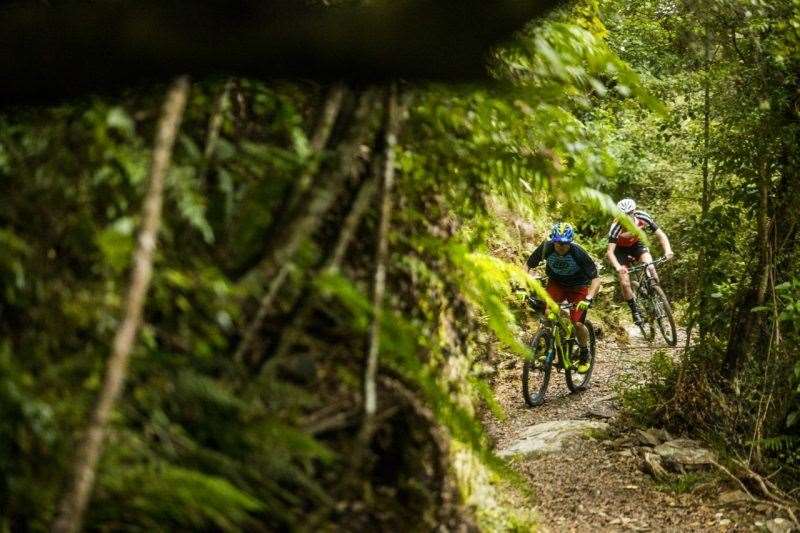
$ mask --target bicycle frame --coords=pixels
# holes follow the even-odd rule
[[[650,265],[654,267],[659,264],[666,262],[666,258],[663,257],[648,263],[643,263],[634,267],[629,269],[628,272],[631,277],[631,285],[636,285],[636,292],[642,291],[644,295],[649,295],[651,292],[651,286],[654,281],[653,275],[649,269]]]
[[[657,326],[668,345],[675,346],[678,339],[669,301],[654,276],[655,265],[665,262],[667,258],[663,257],[654,261],[642,264],[630,269],[631,283],[633,289],[640,302],[643,320],[639,327],[645,339],[649,341],[653,340]],[[653,272],[649,269],[653,266]]]
[[[574,307],[574,304],[559,304],[559,312],[554,311],[548,307],[540,320],[540,328],[546,328],[550,333],[551,344],[548,348],[546,363],[548,365],[553,363],[553,361],[560,362],[563,369],[568,369],[572,367],[572,362],[570,352],[570,348],[576,341],[574,334],[574,326],[568,316],[564,316],[563,312],[568,311]],[[534,310],[543,301],[532,298],[529,299]]]
[[[589,366],[583,372],[579,372],[577,363],[572,359],[577,342],[574,325],[564,312],[573,308],[575,304],[560,304],[557,308],[541,309],[542,300],[529,297],[534,309],[542,313],[539,330],[531,341],[532,357],[524,361],[522,376],[522,392],[526,403],[533,408],[543,402],[550,379],[552,367],[555,367],[559,372],[563,371],[567,387],[572,393],[584,390],[588,385],[594,364],[595,354],[595,342],[594,331],[590,321],[586,321],[589,334],[590,357],[588,361]]]
[[[662,257],[648,263],[642,263],[633,267],[628,270],[629,273],[635,273],[640,271],[644,271],[647,267],[651,266],[655,266],[663,263],[667,261],[666,257]]]

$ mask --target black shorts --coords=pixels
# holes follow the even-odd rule
[[[638,242],[634,245],[629,247],[615,247],[614,254],[618,262],[622,265],[627,265],[634,261],[638,261],[643,253],[649,252],[649,249],[640,242]]]

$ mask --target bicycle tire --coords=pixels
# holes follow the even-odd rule
[[[643,320],[638,326],[643,337],[647,342],[651,342],[655,339],[656,328],[654,323],[655,319],[653,311],[653,307],[652,294],[649,293],[644,284],[637,287],[637,301],[639,304],[639,309]]]
[[[595,332],[592,323],[588,319],[585,323],[589,333],[590,364],[589,369],[585,374],[578,373],[575,367],[571,367],[565,371],[565,379],[567,386],[572,393],[587,389],[588,388],[595,363],[596,349],[596,341]]]
[[[654,298],[659,299],[665,316],[656,316],[656,320],[659,330],[667,345],[673,347],[677,345],[677,334],[676,327],[672,313],[670,304],[663,290],[660,286],[656,285],[653,287],[654,293]],[[669,332],[669,336],[667,335],[667,331]]]
[[[522,390],[524,399],[527,405],[531,407],[535,407],[543,403],[549,382],[552,369],[552,361],[547,362],[546,358],[548,348],[551,344],[551,339],[545,330],[539,330],[530,345],[532,350],[531,358],[524,360],[522,378]]]

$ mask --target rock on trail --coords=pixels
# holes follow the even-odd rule
[[[562,450],[567,439],[584,437],[592,431],[607,431],[609,427],[608,423],[588,420],[561,420],[538,424],[529,428],[520,439],[507,448],[499,451],[498,455],[505,457],[520,454],[537,454],[552,453]]]

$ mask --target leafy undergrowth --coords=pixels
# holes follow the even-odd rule
[[[658,482],[657,485],[660,490],[674,494],[682,494],[693,493],[702,486],[712,486],[715,491],[721,480],[720,475],[714,472],[688,472],[688,473],[677,475]]]
[[[688,357],[677,360],[664,351],[656,351],[649,360],[639,364],[636,371],[622,379],[617,389],[623,405],[621,422],[631,428],[662,427],[677,435],[683,435],[698,440],[715,452],[719,462],[732,472],[738,472],[743,479],[748,478],[751,470],[774,474],[774,481],[792,496],[800,477],[800,439],[788,433],[764,438],[758,428],[758,415],[762,401],[757,394],[744,392],[748,388],[746,379],[739,384],[739,389],[727,390],[710,376],[707,368],[694,363],[691,351]],[[693,485],[713,481],[698,474],[688,474],[671,480],[665,488],[674,491],[690,490]],[[759,494],[759,485],[754,483],[750,488]],[[754,380],[760,380],[760,376],[750,376]]]

